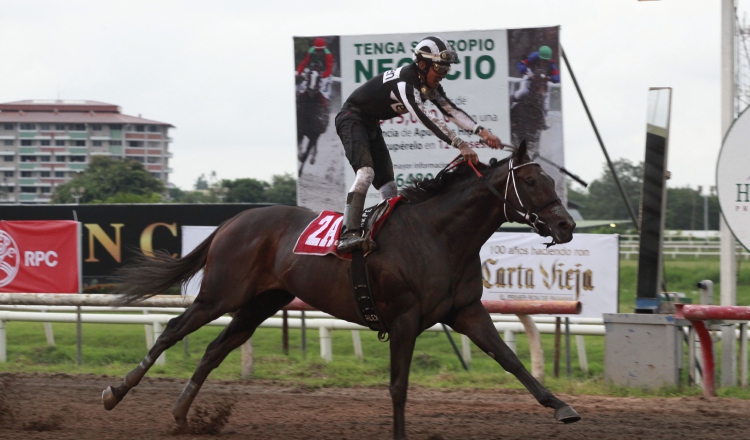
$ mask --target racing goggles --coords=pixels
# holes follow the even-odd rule
[[[449,72],[451,68],[451,64],[446,64],[433,62],[431,65],[433,70],[439,75],[441,76],[445,76]]]

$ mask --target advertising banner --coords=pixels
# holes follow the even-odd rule
[[[115,271],[128,261],[137,252],[147,253],[159,250],[167,251],[174,256],[181,255],[181,229],[182,225],[215,226],[246,210],[267,206],[262,204],[215,204],[97,204],[75,205],[4,205],[0,214],[2,220],[70,220],[76,218],[82,224],[82,233],[79,237],[82,251],[83,280],[85,285],[108,283]]]
[[[11,293],[79,293],[81,288],[81,274],[80,223],[72,221],[0,221],[0,292]]]
[[[182,252],[180,256],[183,257],[187,255],[213,233],[217,226],[181,226],[182,236]],[[191,296],[195,296],[199,293],[200,287],[203,277],[203,269],[197,273],[186,283],[181,286],[181,291],[182,295]]]
[[[564,165],[559,59],[559,27],[522,29],[432,33],[310,37],[295,37],[295,59],[297,63],[298,204],[316,211],[328,209],[343,211],[346,194],[355,177],[335,129],[334,118],[349,95],[369,80],[412,63],[413,47],[427,35],[437,35],[451,42],[460,58],[441,83],[449,99],[477,122],[497,135],[503,143],[517,145],[525,139],[532,155],[539,154],[559,165]],[[403,113],[380,124],[393,165],[396,185],[400,188],[416,179],[434,177],[445,165],[458,156],[458,150],[440,140],[401,104]],[[486,162],[493,157],[500,159],[507,156],[507,152],[487,148],[478,137],[452,124],[430,100],[425,100],[425,111],[442,117],[446,123],[478,152],[480,160]],[[545,171],[555,179],[558,194],[565,201],[565,181],[557,168],[542,162]],[[324,78],[321,92],[311,92],[310,87],[316,77],[312,62],[304,63],[312,55],[317,56],[319,75]],[[379,194],[371,187],[366,205],[375,205],[379,200]],[[400,105],[395,97],[392,105]],[[328,70],[326,60],[333,64]]]
[[[718,197],[724,219],[736,238],[746,249],[750,249],[750,111],[745,110],[734,122],[725,138],[718,160],[716,173]]]
[[[495,233],[480,250],[484,291],[482,299],[491,300],[579,300],[583,305],[580,317],[601,318],[602,313],[617,313],[619,290],[619,240],[617,235],[587,234],[577,234],[572,242],[547,248],[542,237],[529,233]]]

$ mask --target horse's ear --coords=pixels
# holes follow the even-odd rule
[[[526,157],[527,153],[527,145],[525,140],[522,140],[516,151],[515,158],[516,162],[520,162]]]

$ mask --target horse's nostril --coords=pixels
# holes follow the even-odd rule
[[[566,231],[575,229],[576,225],[575,222],[571,222],[563,221],[558,224],[558,225],[560,229]]]

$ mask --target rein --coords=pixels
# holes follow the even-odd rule
[[[510,220],[507,211],[509,205],[517,214],[523,218],[527,225],[531,227],[535,232],[539,234],[539,225],[545,224],[540,218],[538,213],[547,207],[553,204],[562,201],[557,197],[552,198],[534,209],[528,209],[524,204],[518,192],[515,175],[515,170],[528,165],[540,165],[534,161],[514,166],[512,157],[509,161],[509,174],[506,180],[505,192],[505,196],[501,195],[499,191],[490,183],[488,178],[477,170],[473,163],[467,161],[469,165],[478,177],[483,182],[493,195],[503,203],[503,213],[507,220]],[[526,211],[525,213],[515,208],[507,198],[509,186],[512,179],[516,198],[522,209]],[[556,244],[554,237],[550,243],[544,243],[548,248]]]

